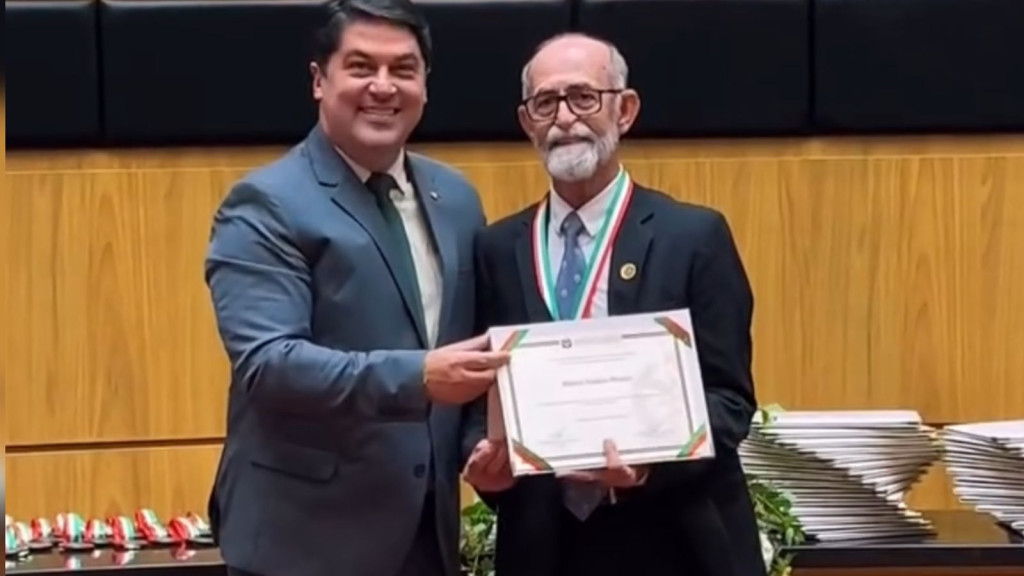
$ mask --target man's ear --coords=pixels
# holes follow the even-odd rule
[[[620,134],[626,134],[631,128],[639,114],[641,105],[640,99],[638,93],[632,89],[626,89],[620,94],[619,101],[619,113],[617,123]]]
[[[323,74],[319,66],[316,62],[311,62],[309,68],[312,80],[312,90],[314,99],[318,101],[322,99],[323,95],[323,90],[322,86],[323,80]]]

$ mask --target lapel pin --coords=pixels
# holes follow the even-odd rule
[[[625,263],[620,269],[620,275],[621,279],[628,281],[633,279],[637,272],[637,268],[635,264],[631,263]]]
[[[437,192],[435,191],[431,191],[430,190],[429,195],[432,200],[437,201],[439,200],[439,196]]]

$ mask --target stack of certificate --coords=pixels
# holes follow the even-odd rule
[[[755,418],[750,436],[741,446],[742,462],[748,475],[774,486],[789,496],[793,504],[792,511],[809,537],[822,541],[870,540],[927,536],[933,533],[931,523],[904,503],[904,496],[940,456],[941,442],[936,431],[922,424],[920,416],[914,411],[795,411],[773,414],[768,423]]]
[[[948,426],[943,431],[944,454],[943,459],[948,473],[954,484],[954,492],[960,501],[980,512],[988,513],[1007,526],[1024,534],[1024,420],[991,422]]]

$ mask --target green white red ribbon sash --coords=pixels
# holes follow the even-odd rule
[[[19,542],[23,544],[28,544],[34,540],[31,528],[29,524],[22,522],[16,522],[11,528],[13,529]]]
[[[185,517],[196,527],[201,537],[202,536],[206,537],[211,535],[211,529],[208,523],[201,517],[193,512],[188,512]]]
[[[85,532],[85,523],[80,515],[73,513],[66,513],[57,515],[57,530],[61,538],[67,542],[80,542],[84,540]]]
[[[171,520],[169,527],[170,532],[173,537],[180,541],[189,541],[200,537],[199,530],[187,517],[180,516]]]
[[[135,517],[137,523],[140,528],[144,529],[147,527],[159,526],[161,523],[158,517],[152,509],[141,509],[136,512]]]
[[[607,268],[613,246],[633,192],[633,183],[627,172],[622,167],[612,185],[612,196],[610,204],[596,238],[596,245],[587,261],[581,289],[572,308],[573,312],[569,318],[562,318],[558,311],[556,288],[556,275],[552,273],[550,264],[548,232],[550,201],[540,202],[534,218],[532,236],[535,272],[538,280],[538,289],[553,319],[574,319],[587,318],[591,316],[599,280]]]
[[[16,552],[22,545],[19,541],[13,526],[8,526],[5,530],[6,535],[5,544],[6,553]]]
[[[136,531],[135,522],[130,518],[126,516],[120,516],[109,519],[108,523],[113,533],[115,542],[119,543],[123,543],[135,541],[139,539]]]
[[[34,539],[38,541],[48,540],[54,536],[54,528],[48,519],[44,518],[37,518],[33,520],[31,525]]]
[[[55,523],[54,527],[56,536],[63,538],[66,532],[66,527],[68,523],[68,513],[59,513],[55,518]]]
[[[163,542],[173,540],[167,529],[151,509],[141,509],[135,513],[136,521],[138,528],[147,540],[151,542]]]
[[[130,548],[132,543],[141,544],[143,539],[159,543],[169,543],[191,541],[202,541],[210,536],[210,527],[203,518],[191,512],[173,519],[169,526],[165,526],[150,508],[137,511],[134,518],[127,516],[113,516],[106,520],[92,519],[86,522],[77,513],[59,513],[52,524],[47,518],[36,518],[30,522],[19,522],[10,516],[6,516],[7,524],[5,529],[8,551],[14,553],[28,545],[48,544],[51,539],[63,540],[62,546],[80,549],[97,544],[102,545],[112,540],[115,545]]]
[[[85,535],[86,542],[105,542],[109,540],[112,532],[109,526],[103,521],[96,519],[91,519],[86,526]]]

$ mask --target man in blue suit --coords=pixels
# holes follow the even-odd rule
[[[420,119],[426,102],[426,76],[431,62],[427,24],[409,0],[355,0],[330,3],[311,69],[320,120],[305,140],[276,161],[247,175],[232,188],[215,215],[205,269],[220,333],[232,365],[226,440],[210,502],[211,523],[230,574],[272,576],[454,576],[458,571],[459,472],[474,445],[468,404],[486,392],[505,356],[486,350],[486,340],[474,337],[473,237],[486,223],[476,190],[452,168],[404,149],[405,141]]]

